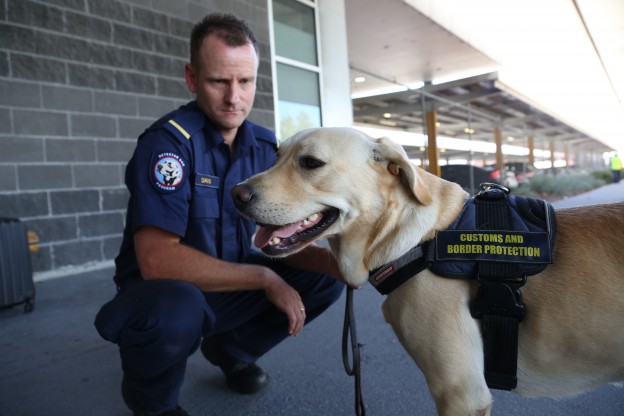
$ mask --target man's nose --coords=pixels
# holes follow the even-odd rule
[[[228,103],[235,104],[239,102],[240,101],[241,91],[241,87],[236,83],[232,83],[229,87],[226,94],[226,100]]]

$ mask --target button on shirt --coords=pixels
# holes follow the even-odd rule
[[[253,175],[272,167],[276,159],[276,139],[272,132],[246,120],[238,130],[233,153],[213,124],[199,111],[194,101],[160,119],[139,138],[135,151],[126,169],[126,182],[130,195],[124,238],[120,252],[116,260],[117,270],[115,280],[119,286],[129,278],[136,278],[140,276],[133,243],[133,233],[141,226],[154,226],[180,236],[183,242],[210,255],[227,261],[242,262],[251,249],[251,238],[255,228],[253,222],[243,219],[235,208],[229,191],[232,187]]]

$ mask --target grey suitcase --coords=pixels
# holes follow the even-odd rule
[[[11,218],[0,218],[0,308],[11,307],[16,305],[23,304],[25,312],[31,312],[34,308],[35,291],[27,231],[25,224],[17,219]]]

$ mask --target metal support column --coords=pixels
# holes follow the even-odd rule
[[[564,145],[564,149],[565,167],[566,169],[570,167],[570,158],[569,145],[570,144],[566,143]]]
[[[551,168],[551,172],[554,174],[552,175],[556,175],[555,164],[555,144],[554,140],[551,140],[549,144],[550,156]]]
[[[504,165],[502,147],[502,136],[501,127],[496,127],[494,130],[494,139],[496,146],[496,168],[500,173],[499,181],[502,182],[504,178]]]
[[[441,176],[441,172],[439,164],[439,150],[437,146],[437,112],[433,109],[429,109],[426,113],[426,128],[428,139],[428,144],[427,148],[428,152],[428,171],[434,175]]]

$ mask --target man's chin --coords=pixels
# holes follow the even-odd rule
[[[219,113],[219,117],[214,120],[222,129],[229,130],[235,130],[241,126],[248,115],[248,113],[243,111],[237,111],[231,112],[225,111]]]

